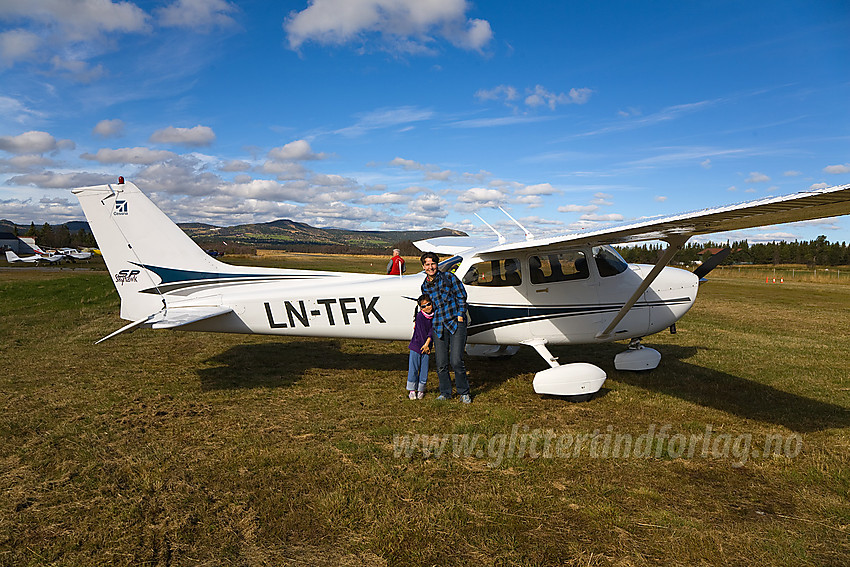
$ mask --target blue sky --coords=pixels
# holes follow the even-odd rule
[[[114,181],[119,174],[136,183],[176,221],[225,225],[288,218],[314,225],[359,229],[456,228],[478,235],[490,232],[473,214],[510,233],[510,221],[493,207],[501,205],[537,235],[546,236],[850,182],[850,4],[845,1],[626,2],[403,0],[224,1],[3,0],[0,4],[0,216],[25,224],[83,219],[70,188]],[[830,241],[850,241],[850,217],[717,235],[714,239],[810,239],[824,233]]]

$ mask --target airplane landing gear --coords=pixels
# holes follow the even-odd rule
[[[627,350],[616,355],[614,361],[615,370],[639,371],[655,369],[661,361],[661,354],[655,349],[648,347],[644,347],[641,343],[641,338],[632,338]]]
[[[575,363],[560,365],[557,360],[547,349],[545,340],[533,339],[522,343],[532,347],[550,364],[551,368],[536,373],[533,383],[535,393],[562,397],[572,401],[587,401],[600,390],[607,377],[605,372],[597,366],[587,363]]]

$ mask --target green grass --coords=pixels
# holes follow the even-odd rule
[[[661,367],[648,373],[616,372],[611,361],[624,344],[552,348],[562,362],[587,361],[601,366],[610,376],[601,394],[588,403],[574,404],[534,395],[530,380],[546,365],[528,348],[509,360],[467,360],[476,401],[471,405],[435,402],[436,377],[432,371],[426,401],[406,400],[406,344],[393,342],[203,334],[142,330],[95,346],[91,343],[119,327],[117,295],[105,272],[35,270],[0,271],[0,565],[445,565],[604,565],[695,564],[846,565],[850,559],[850,343],[850,287],[812,283],[773,285],[746,279],[716,278],[702,287],[695,307],[678,325],[678,335],[658,334],[643,341],[663,352]],[[611,431],[636,437],[666,423],[672,433],[701,434],[707,428],[737,436],[800,435],[803,449],[795,458],[672,457],[669,443],[656,441],[659,457],[509,456],[496,465],[486,456],[487,440],[537,430],[572,436]],[[394,456],[393,436],[406,434],[482,436],[476,446],[484,456]],[[323,258],[320,268],[370,271],[370,258]],[[292,256],[280,261],[287,267],[316,267],[316,260]]]

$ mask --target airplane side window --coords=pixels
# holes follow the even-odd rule
[[[614,250],[607,246],[602,246],[593,248],[593,253],[598,271],[602,277],[610,277],[621,273],[627,270],[628,265],[622,257]]]
[[[529,258],[529,267],[530,277],[533,284],[540,284],[583,279],[590,277],[584,252],[578,251],[569,251],[564,253],[549,254],[545,256],[533,256]]]
[[[476,263],[469,269],[462,279],[462,282],[466,285],[489,287],[499,287],[516,286],[520,285],[522,281],[520,265],[518,259],[504,259]]]

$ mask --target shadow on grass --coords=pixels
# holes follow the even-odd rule
[[[821,430],[829,428],[850,426],[850,410],[844,407],[791,393],[748,379],[684,362],[696,353],[697,347],[681,347],[669,344],[657,347],[662,353],[662,363],[656,370],[641,372],[615,371],[612,367],[613,356],[622,351],[622,345],[605,345],[595,346],[591,349],[595,362],[607,370],[610,379],[623,383],[672,396],[689,402],[723,411],[746,419],[777,424],[802,433]]]
[[[681,347],[669,344],[658,347],[663,356],[661,365],[655,370],[643,372],[617,371],[613,369],[613,357],[625,348],[621,343],[589,346],[553,347],[552,352],[563,363],[582,361],[596,364],[605,370],[611,380],[678,398],[702,406],[709,407],[747,419],[777,424],[798,432],[809,432],[829,428],[850,426],[850,410],[841,406],[797,395],[751,380],[684,362],[697,353],[697,347]],[[265,387],[287,387],[295,383],[310,369],[387,371],[405,374],[407,366],[407,351],[396,353],[342,353],[340,340],[328,339],[241,345],[235,346],[205,362],[215,365],[198,371],[202,389],[207,390]],[[474,396],[498,388],[506,381],[523,374],[531,375],[548,367],[532,349],[525,348],[512,357],[495,359],[465,357]],[[428,382],[437,382],[432,360],[432,369]]]
[[[363,369],[381,371],[407,369],[407,353],[344,353],[338,340],[328,339],[256,344],[237,345],[205,361],[205,363],[215,365],[198,371],[202,390],[234,389],[260,387],[287,387],[295,383],[310,369],[346,370]]]

